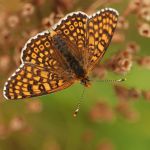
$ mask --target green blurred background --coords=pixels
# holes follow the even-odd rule
[[[150,150],[150,94],[146,97],[144,93],[150,91],[150,63],[149,61],[144,65],[138,62],[146,56],[150,55],[149,44],[150,40],[148,37],[139,35],[138,23],[145,23],[149,24],[149,22],[139,18],[139,14],[133,10],[133,11],[128,12],[129,7],[133,1],[125,0],[109,0],[105,1],[83,0],[82,1],[78,0],[35,0],[31,1],[27,0],[0,0],[0,30],[1,34],[0,51],[0,85],[1,91],[0,100],[0,150],[86,150]],[[46,19],[49,18],[54,18],[55,14],[64,15],[70,12],[80,10],[90,13],[105,7],[112,7],[118,10],[128,23],[130,27],[124,28],[120,28],[118,32],[124,37],[121,41],[111,43],[101,63],[105,64],[110,57],[120,51],[125,49],[127,44],[131,41],[137,42],[141,50],[136,54],[134,54],[132,68],[126,74],[116,74],[113,70],[107,69],[107,76],[103,79],[110,79],[127,78],[127,81],[120,83],[116,83],[94,82],[94,78],[91,87],[85,90],[84,99],[81,105],[81,109],[76,119],[72,116],[83,90],[83,86],[78,83],[65,90],[45,96],[17,101],[5,101],[2,95],[3,84],[14,70],[19,66],[19,60],[20,50],[33,31],[38,32],[44,30],[45,26],[46,25],[50,26],[58,20],[57,16],[55,21],[49,24]],[[137,92],[137,96],[130,96],[130,94],[123,99],[118,97],[114,86],[124,87],[126,91],[134,88]],[[26,11],[25,6],[26,2],[31,4],[23,16],[22,11]],[[12,15],[20,19],[9,19]],[[7,37],[2,37],[4,35]]]

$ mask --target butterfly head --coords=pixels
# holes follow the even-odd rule
[[[86,87],[90,87],[91,85],[90,81],[88,77],[85,77],[81,79],[81,84],[82,84]]]

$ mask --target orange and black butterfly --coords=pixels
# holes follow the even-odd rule
[[[97,12],[90,16],[82,12],[74,12],[69,14],[61,20],[49,30],[44,31],[29,39],[25,45],[22,50],[21,59],[22,63],[16,71],[8,80],[5,84],[3,94],[6,99],[20,99],[32,97],[39,96],[59,91],[64,89],[70,86],[77,81],[80,81],[83,85],[87,87],[90,85],[90,81],[88,75],[103,56],[106,50],[109,45],[115,29],[117,24],[118,16],[118,12],[115,10],[110,8],[106,8]]]

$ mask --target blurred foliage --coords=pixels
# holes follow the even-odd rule
[[[0,150],[13,150],[17,149],[22,150],[32,149],[41,150],[126,150],[150,150],[150,121],[149,117],[150,113],[150,53],[149,49],[150,25],[150,0],[96,0],[98,1],[90,0],[84,1],[76,0],[6,0],[0,0],[0,7],[1,8],[0,15],[0,79],[1,79],[0,86],[1,90],[0,97]],[[81,10],[89,14],[105,7],[112,7],[118,10],[120,14],[120,18],[117,29],[111,44],[100,65],[97,66],[94,72],[92,86],[85,90],[84,99],[82,103],[80,111],[76,119],[72,115],[83,89],[82,85],[76,84],[65,90],[45,96],[21,101],[5,101],[2,95],[3,84],[20,63],[20,51],[27,39],[39,32],[51,26],[67,13],[74,11]],[[96,82],[97,80],[106,79],[115,79],[127,77],[127,81],[119,83]]]

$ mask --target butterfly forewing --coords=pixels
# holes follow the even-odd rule
[[[39,65],[41,67],[48,68],[54,70],[62,69],[64,70],[69,67],[67,65],[64,61],[61,55],[60,53],[59,55],[59,51],[56,50],[53,44],[52,37],[53,39],[53,31],[51,32],[45,31],[38,34],[34,37],[31,38],[25,45],[22,51],[22,62],[29,62],[33,64]]]
[[[89,70],[90,71],[98,62],[102,57],[106,51],[111,41],[114,31],[116,27],[118,18],[118,14],[115,10],[111,9],[104,9],[101,11],[96,13],[90,17],[87,23],[87,46],[88,44],[87,51],[87,70]]]
[[[74,80],[71,79],[68,74],[62,73],[60,71],[56,72],[51,71],[30,63],[24,63],[26,64],[22,64],[16,72],[9,78],[8,82],[5,83],[4,94],[4,96],[8,99],[19,99],[33,97],[47,94],[58,91],[64,89],[73,84]]]
[[[75,56],[77,60],[83,63],[85,57],[85,53],[86,35],[86,25],[88,18],[88,16],[83,12],[74,12],[69,14],[64,18],[57,24],[53,27],[54,31],[56,31],[66,42],[67,40],[68,45],[70,48],[70,52]]]

